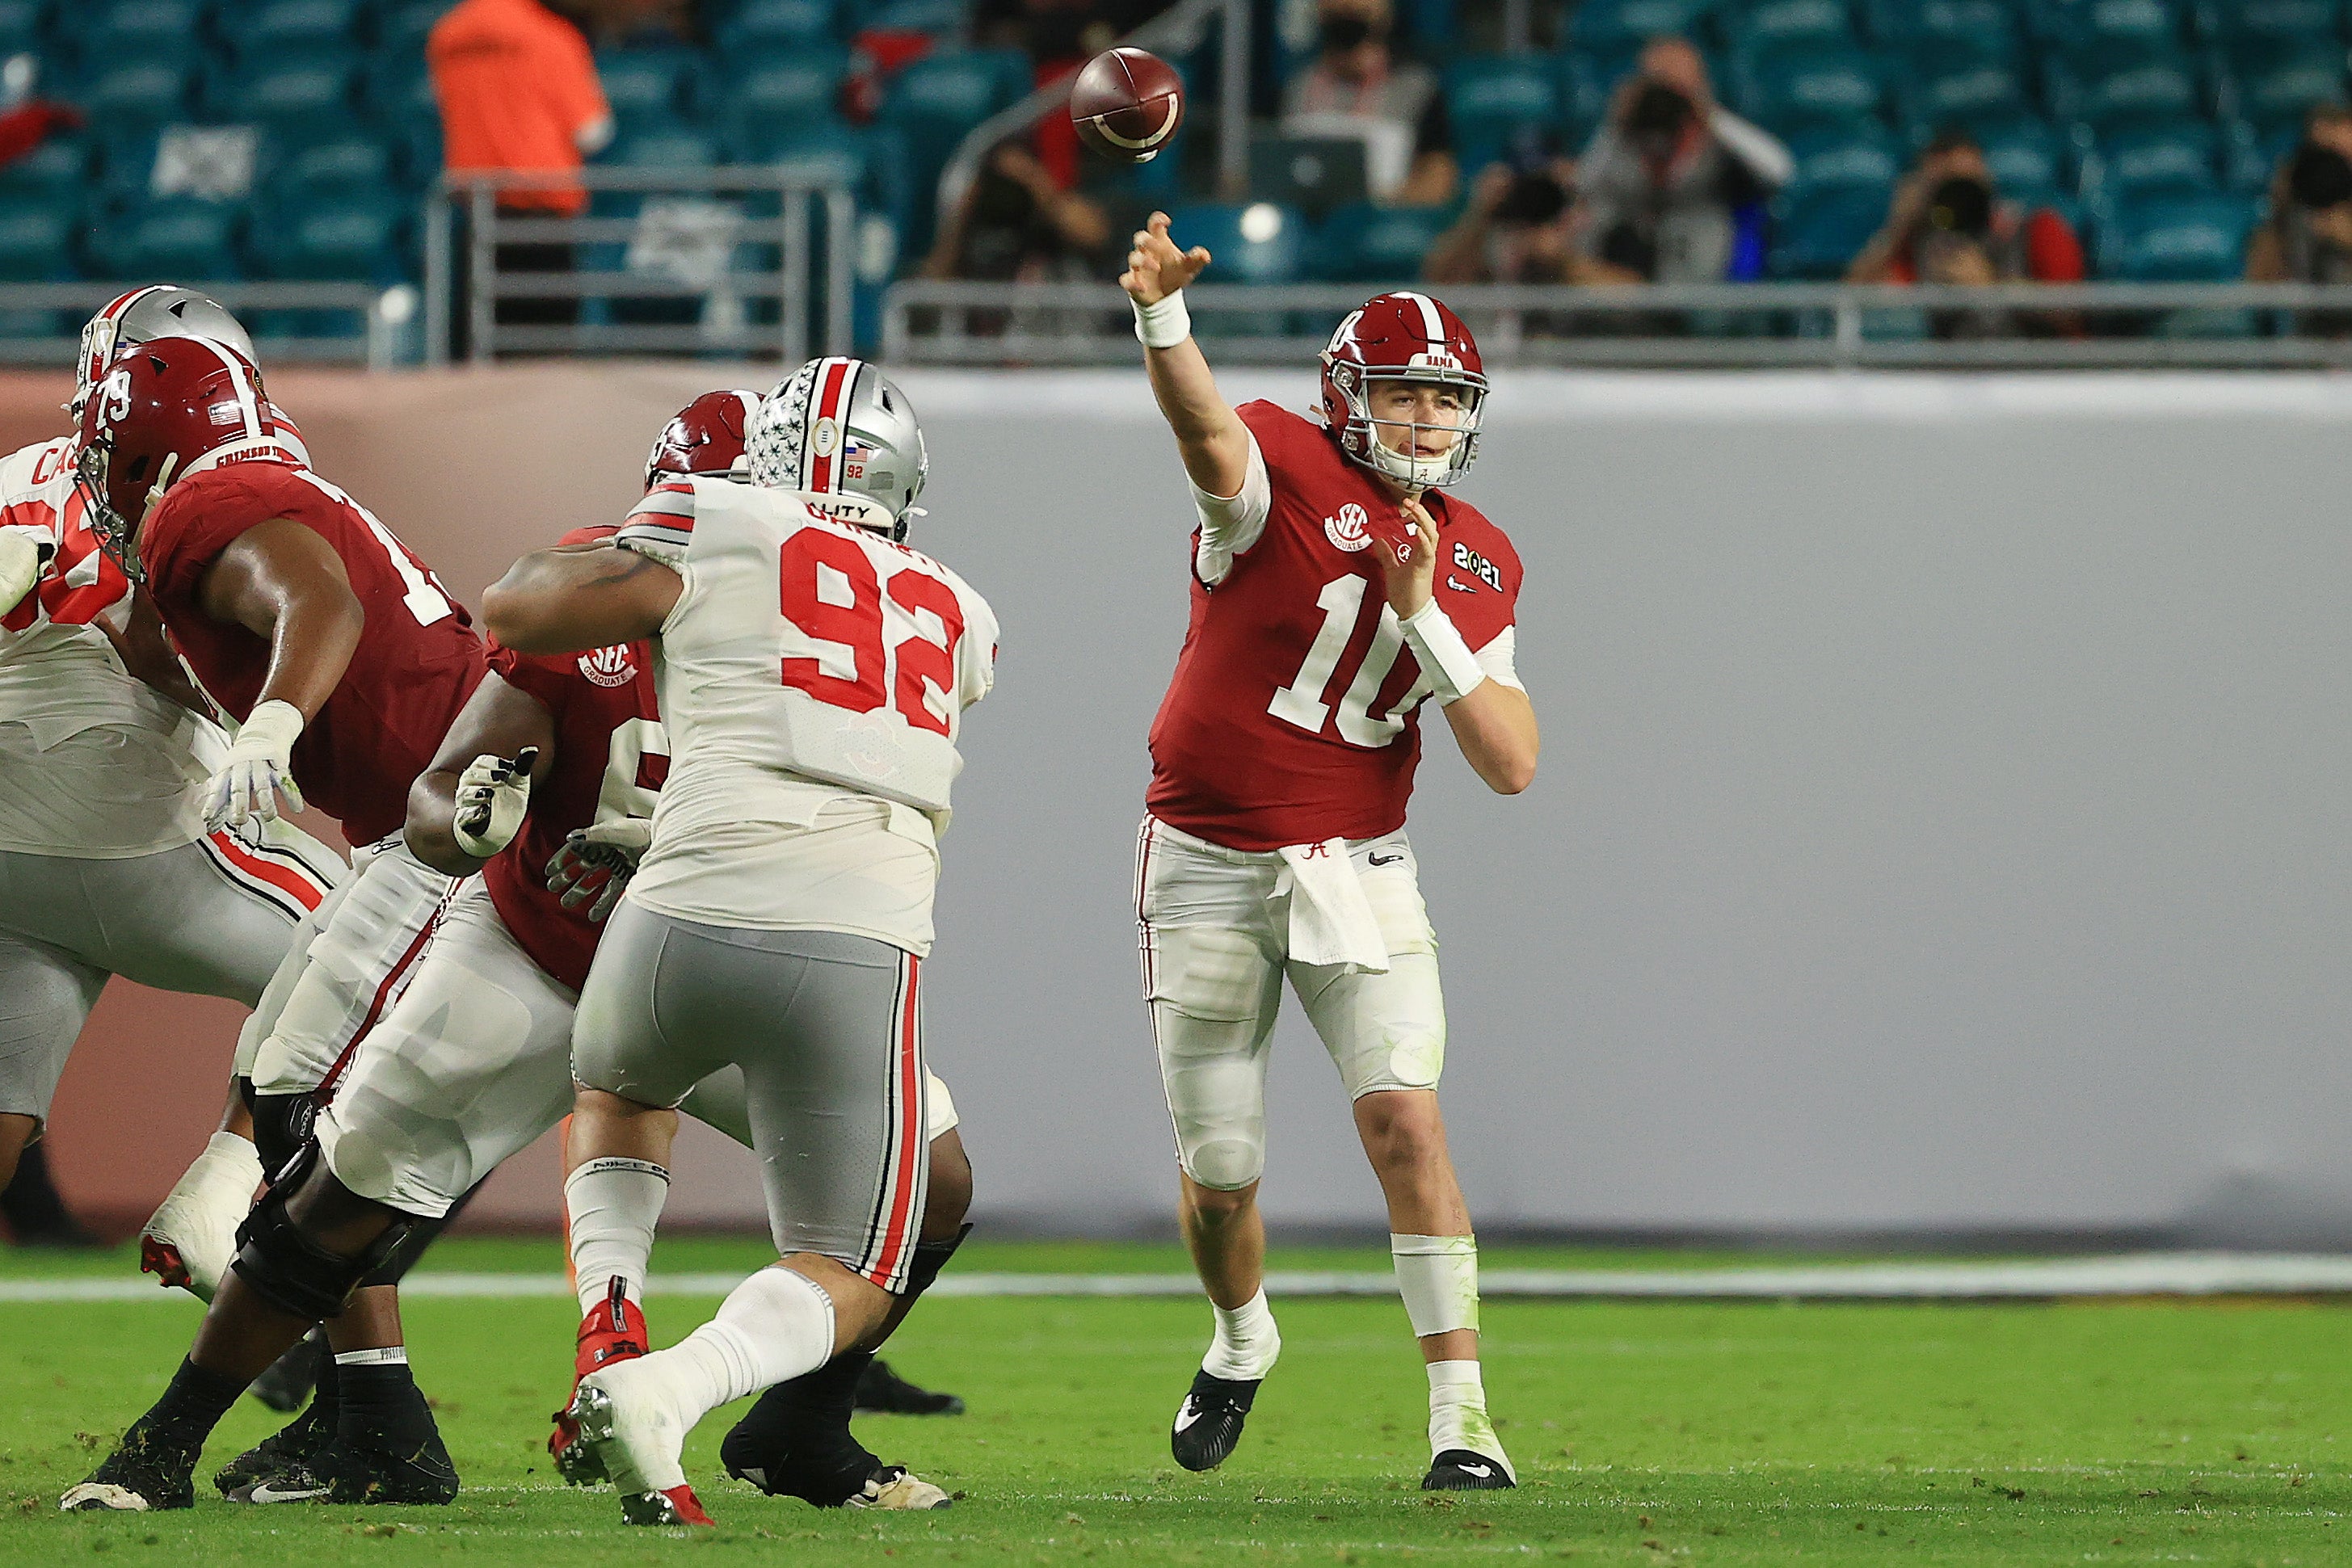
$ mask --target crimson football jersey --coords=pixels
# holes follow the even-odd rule
[[[1257,442],[1271,495],[1264,531],[1213,585],[1192,572],[1190,623],[1173,676],[1150,734],[1154,769],[1147,807],[1161,821],[1227,848],[1257,852],[1328,839],[1376,838],[1402,827],[1420,748],[1418,709],[1429,688],[1388,604],[1370,525],[1401,510],[1371,473],[1350,461],[1320,424],[1261,400],[1236,411]],[[1512,627],[1522,567],[1507,537],[1473,507],[1444,491],[1429,490],[1421,500],[1441,529],[1434,597],[1474,650],[1484,650]]]
[[[503,680],[541,702],[554,720],[554,759],[546,776],[534,785],[524,822],[514,841],[483,867],[484,883],[502,920],[521,948],[549,975],[577,992],[583,985],[603,926],[590,924],[585,907],[567,911],[546,887],[546,868],[573,830],[623,816],[649,817],[668,769],[667,744],[658,719],[649,643],[637,643],[562,655],[528,655],[491,643],[490,666]]]
[[[241,721],[251,713],[265,682],[271,644],[241,626],[213,621],[198,602],[205,571],[236,538],[264,521],[283,517],[314,530],[335,549],[365,614],[364,627],[343,679],[292,748],[292,773],[309,802],[336,818],[352,844],[373,842],[402,829],[410,784],[426,768],[486,667],[484,653],[466,611],[390,530],[344,492],[310,470],[279,461],[231,462],[175,483],[140,530],[137,546],[152,593],[178,653],[215,706]]]

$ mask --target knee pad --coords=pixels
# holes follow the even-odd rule
[[[1261,1179],[1265,1164],[1263,1138],[1218,1137],[1180,1147],[1180,1163],[1186,1175],[1200,1186],[1219,1190],[1239,1190]]]
[[[440,1218],[414,1217],[400,1222],[404,1228],[403,1237],[393,1250],[362,1283],[365,1286],[397,1286],[431,1245],[454,1222],[482,1188],[480,1182],[460,1195]]]
[[[954,1253],[969,1236],[974,1227],[967,1221],[952,1237],[941,1241],[919,1242],[910,1263],[905,1294],[909,1298],[919,1297],[932,1285]]]
[[[355,1291],[398,1252],[416,1221],[400,1217],[361,1254],[350,1258],[329,1251],[302,1232],[286,1213],[289,1198],[309,1180],[318,1178],[319,1149],[315,1142],[304,1145],[237,1230],[239,1249],[230,1266],[247,1285],[274,1307],[314,1322],[340,1316]]]

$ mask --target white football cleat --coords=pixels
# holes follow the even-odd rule
[[[890,1467],[866,1481],[861,1493],[845,1500],[846,1508],[890,1511],[929,1511],[950,1508],[952,1500],[942,1489],[898,1467]]]
[[[711,1524],[694,1495],[682,1468],[682,1447],[689,1424],[675,1406],[656,1358],[641,1358],[607,1365],[583,1379],[569,1411],[578,1427],[578,1442],[586,1445],[621,1496],[625,1521],[646,1524]]]
[[[163,1286],[185,1288],[209,1303],[236,1251],[236,1232],[250,1208],[254,1192],[264,1177],[260,1161],[250,1140],[217,1131],[142,1229],[141,1271],[156,1274]]]

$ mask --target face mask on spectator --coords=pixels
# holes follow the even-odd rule
[[[2298,149],[2289,172],[2290,193],[2296,205],[2315,211],[2333,207],[2352,199],[2352,162],[2333,149],[2306,141]]]

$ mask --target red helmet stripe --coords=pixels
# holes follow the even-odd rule
[[[835,451],[830,453],[814,453],[808,489],[823,493],[835,493],[838,490],[839,468],[835,455],[839,449],[839,424],[842,410],[854,377],[855,361],[845,358],[828,361],[821,375],[820,391],[810,429],[812,444],[817,426],[827,418],[835,422]]]

